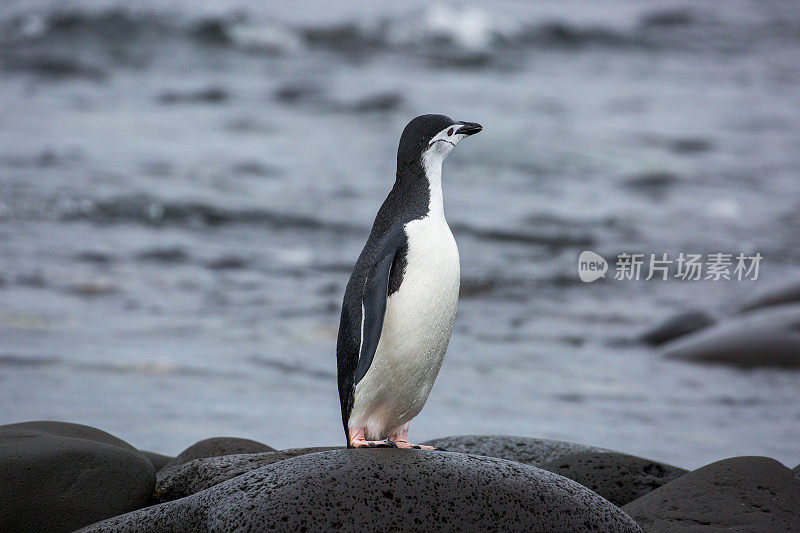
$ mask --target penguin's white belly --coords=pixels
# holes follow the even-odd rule
[[[408,240],[405,270],[400,287],[388,300],[380,340],[370,368],[356,388],[353,408],[349,422],[350,427],[366,427],[368,439],[385,439],[390,431],[400,428],[418,414],[424,405],[443,362],[451,334],[456,313],[460,280],[459,250],[444,217],[426,218],[406,223],[405,230]]]

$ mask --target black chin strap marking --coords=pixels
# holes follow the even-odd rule
[[[439,139],[435,140],[430,142],[432,143],[429,143],[429,146],[431,146],[438,142],[445,142],[450,144],[455,147],[455,144],[445,139]]]

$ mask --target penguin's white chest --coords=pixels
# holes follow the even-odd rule
[[[365,426],[372,438],[385,438],[389,431],[396,429],[414,418],[423,407],[443,362],[455,319],[460,283],[460,266],[457,245],[443,215],[408,222],[404,228],[407,236],[406,266],[400,287],[388,300],[380,340],[370,369],[356,387],[351,425]]]
[[[425,218],[408,223],[405,229],[408,239],[408,249],[406,259],[406,267],[399,290],[389,297],[383,331],[388,334],[387,341],[394,343],[398,352],[406,354],[405,365],[419,371],[433,362],[436,369],[431,379],[431,384],[437,373],[449,341],[456,313],[460,281],[460,265],[458,251],[454,238],[443,217],[436,219]]]

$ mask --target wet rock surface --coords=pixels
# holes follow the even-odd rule
[[[704,311],[698,310],[693,310],[678,314],[672,317],[644,332],[641,337],[642,341],[651,345],[659,345],[672,340],[700,330],[714,324],[715,320],[711,315]]]
[[[627,503],[683,474],[686,470],[662,463],[601,448],[562,441],[513,436],[481,435],[466,435],[434,439],[425,443],[451,451],[496,457],[536,466],[569,478],[593,490],[616,505]]]
[[[773,306],[795,303],[800,303],[800,279],[792,283],[788,283],[763,292],[750,300],[745,302],[740,308],[741,312],[746,312]]]
[[[162,469],[169,463],[175,459],[175,457],[165,455],[150,451],[140,450],[141,453],[147,457],[150,461],[154,468],[155,472],[158,472]]]
[[[188,497],[113,518],[86,528],[85,532],[131,531],[164,532],[202,530],[227,531],[237,528],[264,531],[334,530],[375,531],[401,527],[408,531],[452,530],[457,531],[575,531],[637,532],[641,530],[630,517],[592,491],[564,477],[516,462],[457,453],[411,451],[392,449],[336,450],[304,455],[265,466]]]
[[[772,366],[800,368],[800,304],[772,307],[746,314],[667,344],[663,352],[666,357],[686,360],[719,363],[742,367]]]
[[[438,438],[423,443],[452,452],[459,452],[500,458],[540,467],[548,462],[566,455],[582,452],[606,452],[611,450],[563,441],[514,436],[492,435],[464,435]]]
[[[88,426],[60,422],[38,421],[0,426],[0,531],[30,532],[67,532],[91,523],[149,505],[155,481],[154,468],[148,459],[131,445],[105,432]]]
[[[735,457],[710,464],[687,474],[622,507],[648,532],[675,531],[760,531],[781,532],[800,531],[800,479],[789,469],[775,460],[763,457]]]
[[[248,472],[273,463],[306,454],[338,449],[334,447],[318,447],[314,448],[301,448],[270,452],[250,454],[238,454],[197,459],[181,465],[177,465],[160,472],[157,478],[155,494],[155,499],[160,502],[165,502],[188,496]]]
[[[596,492],[614,504],[620,506],[630,502],[684,475],[687,470],[659,462],[617,452],[581,452],[563,456],[544,464],[542,468],[573,480]]]
[[[196,459],[246,453],[259,453],[276,451],[275,449],[267,445],[253,440],[233,437],[214,437],[197,442],[189,447],[164,466],[164,469],[183,464]]]
[[[208,439],[192,446],[156,474],[154,469],[170,460],[169,456],[138,450],[114,436],[91,427],[58,422],[31,422],[0,426],[0,488],[4,498],[0,510],[0,531],[110,531],[173,532],[252,530],[286,531],[319,530],[374,531],[401,528],[408,531],[649,531],[800,531],[800,464],[792,470],[766,457],[734,457],[689,472],[674,466],[605,449],[561,441],[509,436],[471,435],[440,438],[427,442],[449,451],[312,447],[250,453],[226,453],[236,449],[270,449],[259,442],[228,437]],[[221,452],[180,463],[179,458]]]

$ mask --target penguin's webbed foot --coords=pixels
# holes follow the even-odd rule
[[[392,441],[396,447],[403,449],[429,450],[435,450],[442,451],[442,450],[433,446],[426,445],[422,445],[410,443],[406,441]]]
[[[391,432],[387,440],[394,443],[398,448],[403,449],[427,450],[444,451],[443,449],[428,445],[423,445],[411,443],[408,442],[408,428],[409,424],[408,422]]]
[[[349,433],[350,437],[349,447],[354,448],[395,448],[399,447],[393,442],[388,440],[370,440],[366,438],[366,429],[362,427],[357,428],[351,428]]]
[[[350,446],[353,448],[396,448],[398,447],[394,442],[381,440],[379,441],[362,440],[355,440],[351,441]]]

